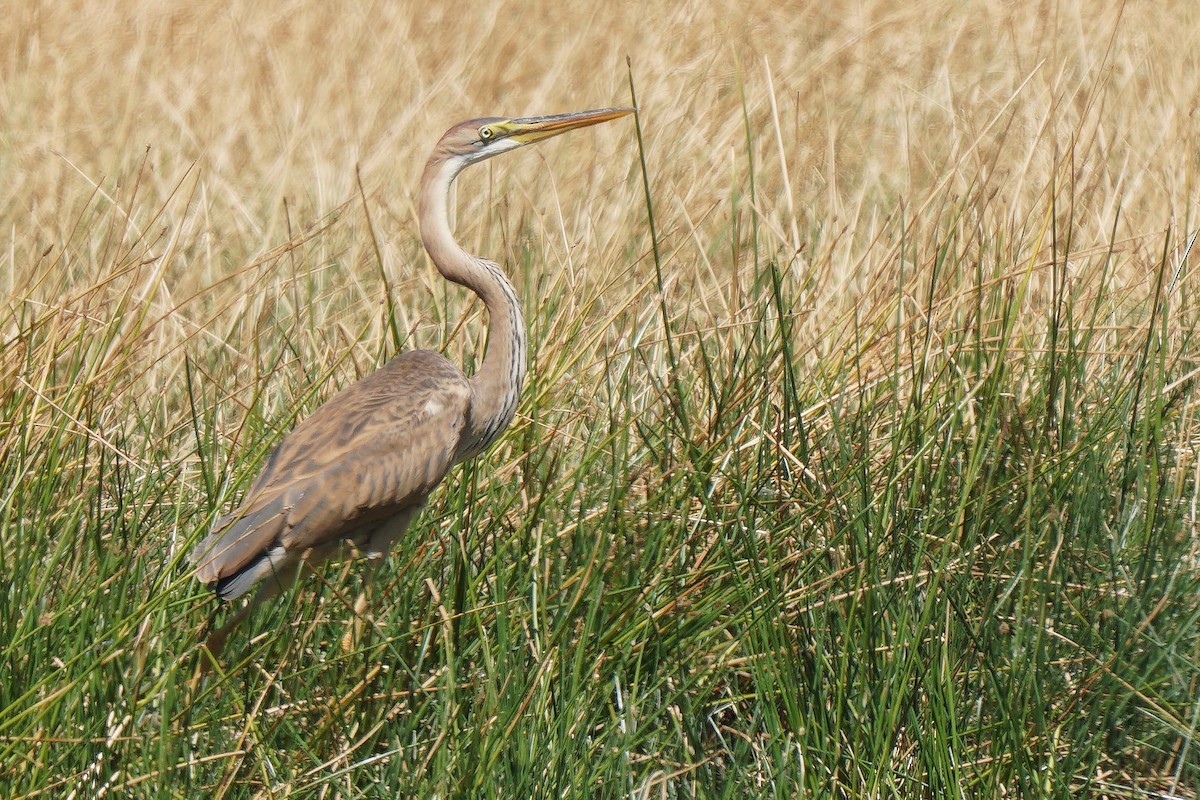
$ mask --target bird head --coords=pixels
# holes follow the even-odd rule
[[[611,108],[536,117],[516,118],[489,117],[469,120],[456,124],[445,133],[435,148],[432,160],[443,161],[453,159],[457,161],[459,168],[576,129],[622,117],[634,112],[633,108]]]

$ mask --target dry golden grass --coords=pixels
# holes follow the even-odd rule
[[[946,207],[970,197],[973,217],[957,224],[1007,231],[1022,249],[1046,226],[1051,191],[1062,191],[1057,214],[1071,216],[1079,261],[1116,235],[1121,283],[1143,285],[1170,228],[1182,239],[1196,203],[1197,12],[1191,4],[949,3],[784,4],[764,2],[490,4],[472,8],[475,20],[422,4],[380,3],[350,8],[294,3],[268,9],[253,3],[96,2],[79,11],[54,3],[22,4],[0,32],[5,62],[1,213],[9,241],[0,258],[0,336],[12,340],[20,319],[38,318],[58,332],[118,325],[115,335],[147,337],[135,352],[157,387],[173,382],[187,347],[221,348],[233,362],[266,323],[295,324],[322,360],[343,352],[376,314],[382,289],[365,210],[375,222],[385,274],[419,343],[441,347],[443,335],[427,327],[438,282],[414,239],[414,188],[427,148],[451,121],[478,114],[526,114],[628,102],[624,57],[632,56],[646,133],[649,167],[673,300],[697,330],[735,324],[749,314],[738,291],[753,269],[746,158],[753,155],[761,258],[780,258],[811,288],[802,335],[816,354],[841,346],[831,331],[900,268],[900,218],[912,237],[938,237]],[[643,208],[629,127],[608,126],[588,141],[559,142],[469,176],[459,192],[460,236],[482,252],[502,256],[533,243],[540,249],[535,284],[522,287],[529,303],[550,289],[566,291],[564,314],[605,321],[604,308],[628,308],[649,285]],[[301,279],[319,281],[330,304],[302,311],[288,305],[287,285]],[[1045,263],[1044,254],[1018,249],[997,272]],[[711,255],[737,244],[737,270],[713,270]]]

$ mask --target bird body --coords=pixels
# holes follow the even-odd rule
[[[390,542],[376,541],[376,534],[390,518],[414,513],[460,457],[472,394],[469,382],[444,356],[420,349],[400,355],[373,374],[339,392],[295,428],[274,451],[240,507],[217,520],[212,533],[196,550],[203,555],[196,573],[201,582],[212,583],[222,599],[238,598],[266,576],[290,573],[289,565],[311,548],[310,561],[325,559],[350,542],[366,556],[384,556]]]
[[[498,438],[514,417],[526,369],[526,333],[518,295],[498,265],[464,251],[454,239],[449,222],[449,190],[456,176],[468,165],[542,139],[632,113],[633,109],[601,110],[523,119],[481,118],[451,126],[435,147],[422,176],[419,210],[421,240],[442,277],[473,290],[483,301],[489,316],[487,349],[478,372],[469,378],[437,352],[419,350],[401,354],[374,373],[334,395],[286,436],[270,457],[239,508],[220,518],[193,553],[197,579],[212,586],[223,600],[240,597],[259,584],[255,601],[262,601],[294,578],[301,564],[326,559],[349,547],[376,559],[386,554],[454,464],[479,454]],[[214,653],[230,629],[244,617],[249,605],[209,641]]]

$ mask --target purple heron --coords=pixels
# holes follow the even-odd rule
[[[453,237],[449,219],[450,185],[468,165],[566,132],[625,116],[634,109],[614,108],[529,118],[481,118],[455,124],[440,138],[425,167],[420,187],[419,226],[423,244],[441,275],[480,296],[488,313],[488,344],[479,370],[469,377],[437,352],[420,350],[402,353],[376,372],[338,392],[292,430],[275,449],[239,507],[220,518],[192,554],[196,576],[225,600],[237,599],[257,587],[255,597],[209,638],[209,650],[216,656],[231,631],[255,606],[294,581],[302,564],[317,562],[348,551],[368,556],[368,574],[406,529],[453,465],[479,455],[502,434],[514,416],[526,370],[526,331],[518,296],[499,265],[465,251]],[[365,591],[354,607],[359,621],[366,609]]]

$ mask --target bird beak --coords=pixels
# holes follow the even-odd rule
[[[597,124],[622,117],[632,113],[637,109],[630,108],[608,108],[547,116],[512,119],[498,125],[504,131],[505,137],[524,144],[540,141],[572,130]]]

